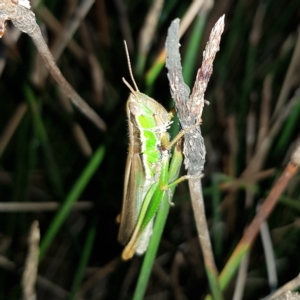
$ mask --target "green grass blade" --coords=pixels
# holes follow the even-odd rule
[[[169,209],[168,197],[166,193],[163,198],[163,202],[157,214],[153,230],[153,232],[143,263],[133,298],[133,300],[137,300],[144,299],[144,295],[146,291],[147,286],[150,275],[159,244],[166,221]]]
[[[205,13],[200,13],[197,18],[194,26],[192,34],[189,41],[186,54],[183,61],[183,75],[185,83],[189,86],[191,86],[196,75],[194,73],[197,66],[196,67],[197,58],[199,55],[199,46],[201,42],[203,36],[203,32],[206,22],[207,18],[207,14]]]
[[[235,255],[230,258],[220,275],[219,279],[221,287],[222,290],[226,290],[225,289],[229,284],[236,272],[243,258],[250,248],[250,244],[244,244],[237,250]]]
[[[145,78],[145,82],[147,88],[148,87],[152,86],[155,81],[163,68],[165,64],[165,57],[163,57],[161,61],[158,57],[158,59],[147,73]]]
[[[166,221],[169,210],[169,201],[167,193],[165,193],[161,204],[156,217],[154,225],[153,231],[145,257],[143,263],[133,298],[135,300],[143,299],[145,294],[148,282],[154,261],[162,234]],[[169,180],[175,181],[178,178],[183,158],[181,150],[181,144],[177,144],[175,147],[169,170]],[[173,196],[175,191],[176,186],[172,186],[170,189]]]
[[[229,284],[237,270],[241,261],[245,254],[249,251],[250,245],[246,244],[243,245],[243,246],[238,249],[237,250],[235,255],[230,258],[225,267],[220,275],[219,279],[220,285],[222,290],[226,290],[225,289]],[[212,300],[212,299],[211,295],[205,296],[205,300]]]
[[[299,199],[295,200],[290,198],[286,196],[281,196],[279,199],[279,203],[280,203],[293,209],[296,210],[300,211],[300,204]]]
[[[289,144],[289,142],[296,126],[299,124],[300,104],[300,97],[298,97],[297,101],[292,110],[285,124],[282,132],[279,136],[278,142],[277,140],[276,143],[274,151],[273,149],[273,154],[275,157],[281,153],[284,153]]]
[[[103,160],[105,153],[105,146],[100,146],[97,150],[79,178],[75,183],[73,187],[69,193],[65,201],[62,205],[60,209],[55,216],[49,228],[41,242],[40,253],[40,260],[42,259],[45,253],[48,249],[57,232],[69,214],[72,207],[74,203],[78,199],[88,183],[95,172],[99,167]]]
[[[72,287],[70,293],[69,300],[70,300],[74,299],[77,292],[82,281],[90,256],[94,242],[96,236],[97,220],[95,217],[90,228],[84,244],[84,248],[79,263],[74,279]]]
[[[205,269],[209,284],[210,289],[212,294],[213,294],[213,299],[216,300],[223,300],[222,292],[221,290],[219,281],[218,276],[215,271],[207,266],[205,266]]]
[[[23,87],[24,92],[30,108],[32,114],[36,132],[45,154],[45,162],[50,175],[50,178],[53,185],[54,189],[58,196],[62,197],[63,195],[62,180],[52,153],[49,141],[43,120],[39,112],[38,106],[38,102],[32,90],[26,83]]]
[[[144,55],[146,54],[139,53],[137,60],[136,68],[135,69],[135,73],[138,78],[140,78],[144,71],[145,66],[146,62],[146,58],[148,58]]]

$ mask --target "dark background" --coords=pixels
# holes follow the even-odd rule
[[[75,89],[106,122],[107,130],[102,132],[76,109],[71,116],[64,111],[60,99],[64,97],[51,76],[45,76],[45,67],[30,37],[22,34],[17,42],[10,42],[14,28],[10,21],[0,44],[0,60],[5,65],[1,73],[0,88],[0,146],[14,115],[23,104],[26,109],[9,141],[0,154],[0,203],[23,202],[44,203],[53,202],[64,203],[94,154],[82,151],[82,144],[74,135],[74,123],[81,127],[93,152],[102,146],[105,151],[103,159],[77,199],[90,204],[90,209],[71,211],[59,229],[39,265],[39,275],[56,285],[47,288],[45,284],[37,283],[37,299],[65,299],[65,294],[59,294],[60,288],[67,292],[82,289],[82,299],[131,299],[143,258],[136,257],[125,263],[119,259],[123,247],[117,243],[118,226],[116,220],[122,205],[123,180],[128,143],[125,106],[129,91],[120,78],[129,76],[123,42],[128,36],[123,34],[124,25],[120,20],[120,4],[124,5],[133,43],[130,52],[133,68],[140,91],[144,92],[161,103],[168,109],[172,107],[165,67],[151,85],[147,84],[147,75],[164,45],[168,28],[172,20],[184,16],[191,2],[166,0],[154,34],[144,68],[139,73],[135,69],[139,54],[138,38],[152,1],[96,1],[71,39],[80,49],[79,54],[68,46],[57,61],[61,71]],[[225,28],[215,62],[214,69],[205,97],[211,104],[204,109],[202,130],[207,149],[207,161],[204,172],[203,186],[207,217],[214,248],[217,265],[220,272],[242,235],[245,228],[255,215],[257,203],[263,200],[287,163],[299,134],[299,100],[293,107],[275,135],[258,171],[272,170],[261,180],[241,184],[235,192],[222,188],[222,184],[240,177],[256,150],[261,117],[273,113],[289,69],[295,69],[287,81],[288,88],[285,105],[281,109],[282,115],[299,86],[299,52],[294,64],[290,66],[297,39],[300,13],[298,1],[228,1],[215,1],[210,11],[201,13],[204,28],[199,27],[200,17],[193,22],[181,40],[181,52],[183,63],[189,63],[187,83],[192,87],[197,70],[201,65],[203,51],[212,27],[219,17],[225,14]],[[174,198],[175,206],[171,209],[147,292],[147,299],[201,299],[209,292],[187,187],[184,182],[178,188]],[[0,255],[16,265],[11,271],[6,264],[0,263],[0,299],[21,299],[21,275],[28,250],[26,239],[33,221],[38,219],[42,240],[53,224],[56,211],[17,212],[12,208],[9,212],[0,211]],[[300,259],[299,204],[299,177],[297,174],[268,220],[274,250],[279,287],[299,274]],[[51,51],[60,37],[60,31],[53,30],[52,14],[65,29],[80,5],[80,1],[51,1],[42,2],[33,10]],[[244,299],[257,299],[270,293],[261,238],[257,238],[251,252],[244,295]],[[83,259],[84,277],[76,283],[80,263]],[[224,296],[228,299],[232,298],[234,279]],[[95,236],[90,241],[91,251],[86,247],[89,236],[95,229]],[[191,47],[197,54],[195,59],[186,56]],[[250,197],[252,204],[247,206],[244,200]],[[263,106],[266,96],[270,100]],[[203,36],[199,44],[196,39]]]

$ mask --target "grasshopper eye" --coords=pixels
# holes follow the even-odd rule
[[[142,115],[142,111],[140,107],[134,102],[129,102],[129,105],[128,103],[130,111],[134,116],[138,116]]]

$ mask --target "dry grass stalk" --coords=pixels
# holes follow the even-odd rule
[[[226,287],[231,278],[235,273],[236,269],[244,255],[240,254],[248,252],[256,237],[259,232],[260,228],[263,223],[269,216],[276,205],[278,200],[280,196],[287,186],[290,181],[297,172],[300,166],[300,144],[292,155],[291,160],[286,167],[278,179],[267,197],[259,209],[257,213],[247,229],[246,229],[244,234],[225,266],[220,275],[220,280],[222,288]]]
[[[289,291],[291,291],[300,287],[300,274],[298,274],[298,276],[284,285],[275,292],[272,294],[262,299],[263,300],[275,300],[282,296]],[[295,297],[285,298],[285,299],[289,300],[295,300],[299,299],[299,294],[298,297],[293,298]],[[284,298],[279,298],[283,300]]]
[[[1,213],[6,212],[32,212],[53,211],[57,210],[62,206],[57,202],[45,202],[41,203],[35,202],[0,202],[0,211]],[[82,211],[89,210],[93,208],[93,203],[91,202],[77,202],[72,206],[72,210]]]
[[[93,286],[103,278],[114,271],[119,264],[121,263],[121,259],[118,257],[117,258],[111,261],[107,264],[104,266],[100,268],[97,268],[91,275],[83,284],[80,289],[79,294],[83,297],[89,290],[93,288]]]
[[[181,22],[179,32],[179,36],[182,37],[183,35],[189,27],[194,19],[195,19],[200,10],[200,9],[204,9],[205,13],[208,14],[213,5],[213,1],[209,0],[209,1],[200,0],[196,0],[192,2],[192,3],[185,14]],[[158,55],[153,65],[154,67],[161,62],[164,62],[166,59],[166,51],[164,47]],[[149,73],[151,70],[147,72]]]
[[[288,70],[285,77],[283,85],[281,89],[280,93],[274,112],[272,116],[272,122],[277,122],[277,118],[281,115],[282,109],[287,99],[292,87],[294,83],[293,77],[297,74],[299,68],[300,54],[300,30],[298,30],[297,41],[294,50],[293,55],[290,62]]]
[[[27,105],[26,103],[23,103],[19,104],[10,120],[9,121],[3,133],[0,138],[0,157],[1,157],[8,144],[15,132],[23,118],[27,110]]]
[[[270,107],[272,96],[272,79],[271,74],[267,75],[264,81],[263,89],[262,93],[261,112],[259,122],[259,128],[257,142],[257,146],[261,144],[261,143],[264,139],[266,137],[269,126],[270,118]]]
[[[31,37],[44,61],[47,68],[62,90],[79,110],[86,116],[101,130],[106,130],[106,125],[104,122],[96,113],[77,93],[61,73],[54,60],[52,55],[49,50],[48,47],[43,38],[39,27],[36,21],[34,13],[29,9],[10,0],[2,0],[0,3],[0,38],[5,33],[6,20],[11,20],[16,27],[22,32],[27,34]]]
[[[37,278],[36,282],[39,287],[44,289],[48,291],[53,295],[53,299],[65,299],[68,295],[68,291],[65,290],[61,287],[57,285],[45,278],[37,274]],[[14,262],[1,255],[0,256],[0,267],[8,271],[18,273],[17,266],[18,265]]]
[[[44,22],[47,26],[53,33],[58,34],[62,32],[63,30],[63,26],[51,12],[48,8],[43,5],[41,5],[38,10],[37,14]],[[75,57],[80,60],[84,60],[85,56],[84,50],[72,39],[71,39],[67,41],[67,45],[66,45]]]
[[[139,37],[138,45],[139,49],[139,53],[144,56],[148,56],[147,55],[152,43],[154,34],[156,29],[157,25],[162,9],[164,2],[164,0],[157,0],[153,1],[152,5],[148,12],[147,16],[146,16],[144,24],[140,32]]]
[[[37,300],[36,296],[35,287],[37,277],[38,269],[39,246],[40,236],[39,226],[38,221],[34,221],[31,227],[28,240],[29,249],[25,264],[22,280],[23,294],[23,300]]]
[[[129,23],[129,17],[128,19],[127,9],[123,1],[124,0],[114,0],[114,2],[118,11],[119,15],[119,22],[121,30],[122,30],[123,38],[126,42],[127,43],[128,51],[131,53],[133,50],[134,49],[134,45],[131,31]]]
[[[204,52],[202,65],[197,74],[196,79],[191,95],[189,97],[189,89],[185,84],[183,80],[181,62],[180,64],[179,43],[179,19],[173,21],[168,33],[166,48],[167,55],[166,64],[171,91],[172,98],[174,99],[175,105],[182,128],[185,129],[199,122],[201,118],[205,101],[204,96],[213,68],[213,63],[216,53],[219,49],[220,40],[224,29],[224,15],[217,22],[212,30]],[[206,150],[200,128],[195,128],[185,133],[184,144],[184,163],[190,177],[189,182],[189,186],[192,203],[198,234],[199,241],[202,249],[207,275],[209,279],[210,287],[216,299],[222,299],[221,293],[217,278],[218,274],[214,259],[206,220],[204,203],[203,199],[201,182],[199,176],[202,172],[204,168]]]

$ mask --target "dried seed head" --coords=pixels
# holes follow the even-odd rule
[[[31,8],[30,3],[28,0],[11,0],[12,3],[18,5],[20,5],[28,9],[29,9]]]

